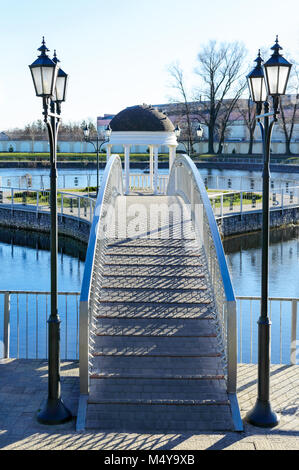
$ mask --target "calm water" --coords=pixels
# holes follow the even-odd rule
[[[0,228],[0,236],[1,290],[29,290],[50,291],[50,267],[49,236],[37,233]],[[271,231],[270,250],[269,291],[270,296],[283,297],[299,297],[299,226],[282,230]],[[252,234],[228,239],[223,243],[236,295],[260,296],[261,264],[261,234]],[[49,313],[49,306],[43,298],[39,298],[37,307],[35,296],[29,296],[29,318],[26,326],[26,308],[25,297],[11,296],[11,334],[12,356],[17,355],[17,323],[20,327],[19,352],[24,358],[26,351],[26,327],[29,331],[28,348],[28,357],[45,357],[46,343],[46,320]],[[60,291],[80,291],[84,267],[86,245],[60,236],[59,243],[58,270],[58,285]],[[290,326],[291,309],[283,304],[282,310],[279,304],[272,307],[272,362],[289,362]],[[252,334],[252,360],[256,363],[257,339],[257,321],[259,314],[258,302],[252,302],[251,309],[249,303],[242,305],[242,319],[238,308],[238,322],[242,331],[238,331],[239,359],[248,363],[251,358],[249,338]],[[66,313],[65,297],[59,299],[59,313],[62,321],[61,346],[63,358],[73,358],[77,356],[78,306],[74,299],[69,299]],[[3,337],[3,295],[0,295],[0,344]],[[35,333],[38,324],[39,334],[37,339]],[[242,357],[240,353],[240,345],[242,345]],[[282,345],[282,352],[280,353],[280,341]]]
[[[246,190],[254,189],[259,191],[261,187],[261,172],[253,171],[229,170],[206,169],[202,168],[200,171],[202,177],[210,188],[228,189],[232,188],[237,190],[241,189]],[[8,169],[0,168],[0,185],[21,188],[27,187],[27,182],[30,181],[30,187],[37,189],[45,189],[49,188],[49,169],[44,169],[28,168],[24,169],[20,168],[12,169]],[[83,169],[68,169],[58,170],[58,188],[83,188],[87,186],[96,186],[96,169]],[[294,174],[276,173],[272,172],[271,177],[276,189],[288,183],[291,187],[295,183],[299,184],[299,174],[293,173]],[[130,173],[143,173],[144,169],[130,169]],[[159,169],[159,174],[168,174],[168,169]],[[103,170],[100,170],[100,179],[103,174]]]
[[[292,227],[287,229],[271,231],[270,236],[269,261],[269,297],[299,297],[299,227]],[[261,232],[232,238],[224,241],[224,247],[236,295],[243,296],[260,296],[261,272]],[[273,302],[269,313],[272,318],[272,343],[271,354],[273,363],[283,362],[289,362],[291,307],[290,303]],[[251,330],[253,341],[253,350],[252,354],[253,362],[257,361],[257,321],[260,313],[258,301],[253,301],[251,305],[247,302],[242,302],[242,318],[240,318],[240,304],[238,310],[239,315],[238,324],[242,324],[242,334],[238,333],[239,351],[240,360],[240,340],[243,348],[243,362],[248,362],[250,358],[250,347],[248,340]]]
[[[50,243],[48,235],[18,230],[11,230],[0,227],[0,258],[1,274],[0,290],[50,291]],[[50,297],[43,295],[18,295],[12,294],[10,299],[11,315],[11,357],[45,357],[46,351],[47,325],[46,321],[50,312]],[[58,277],[58,290],[65,292],[80,292],[83,273],[86,248],[84,244],[59,236]],[[63,358],[76,358],[78,350],[77,338],[78,328],[78,302],[74,296],[59,296],[58,309],[61,320],[61,352]],[[3,319],[4,295],[0,294],[0,358],[3,354],[2,346],[3,334]]]

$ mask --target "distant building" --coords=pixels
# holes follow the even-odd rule
[[[0,132],[0,140],[4,141],[5,139],[5,141],[9,140],[9,137],[4,132]]]
[[[237,106],[230,115],[226,131],[226,136],[224,142],[224,153],[234,151],[246,154],[249,140],[249,130],[245,122],[245,117],[248,112],[248,99],[240,99]],[[203,121],[199,116],[207,112],[209,102],[191,102],[189,105],[191,110],[191,123],[195,137],[199,120],[204,130],[203,137],[200,143],[195,143],[195,150],[202,152],[206,152],[206,148],[205,144],[208,138],[208,130]],[[152,105],[152,107],[160,111],[164,112],[175,125],[179,125],[182,130],[186,125],[186,119],[184,115],[184,105],[181,103],[165,103],[161,104]],[[272,138],[273,148],[273,153],[284,153],[285,141],[285,137],[282,126],[281,117],[274,127]],[[295,118],[293,134],[291,141],[293,144],[293,152],[298,154],[299,130],[299,106]],[[298,98],[296,95],[286,95],[283,98],[285,104],[284,109],[285,116],[287,120],[291,120],[291,116],[294,108],[292,105],[293,100]],[[115,115],[113,114],[106,114],[97,118],[97,128],[100,136],[103,132]],[[256,125],[254,152],[261,153],[261,139],[259,127]],[[184,144],[180,143],[178,149],[184,150]],[[184,140],[184,133],[182,131],[180,141]],[[120,148],[116,148],[111,151],[120,152]],[[144,152],[144,149],[135,149],[136,152],[140,151]],[[159,151],[164,152],[163,147]],[[217,143],[217,136],[214,141]]]

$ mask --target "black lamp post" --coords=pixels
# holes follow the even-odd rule
[[[271,49],[274,51],[270,59],[262,65],[263,61],[260,55],[260,50],[256,60],[257,64],[247,77],[249,87],[252,100],[256,103],[257,109],[257,114],[256,118],[260,128],[263,142],[263,196],[262,219],[262,256],[261,289],[261,310],[258,322],[258,394],[256,403],[254,407],[246,416],[247,421],[256,426],[265,427],[273,427],[277,425],[279,421],[277,414],[273,411],[270,402],[270,327],[271,323],[268,314],[268,268],[269,262],[268,258],[269,244],[269,210],[270,150],[271,136],[274,125],[277,120],[279,101],[280,96],[285,93],[291,67],[292,66],[279,52],[281,48],[276,37],[276,41],[274,45]],[[272,97],[273,101],[273,112],[269,112],[269,103],[266,101],[267,95]],[[264,113],[262,114],[262,105],[264,105]],[[273,116],[270,123],[269,116]],[[262,117],[264,122],[261,122]]]
[[[89,139],[90,131],[89,127],[87,126],[83,129],[85,141],[92,144],[93,145],[96,152],[97,158],[97,183],[96,188],[97,186],[96,194],[98,194],[99,186],[99,156],[100,150],[101,148],[104,144],[109,142],[112,130],[110,126],[109,123],[105,130],[105,134],[107,138],[106,140],[100,139],[97,133],[96,142],[96,146],[93,141]],[[102,143],[99,145],[100,141]]]
[[[60,424],[70,420],[72,417],[70,412],[66,407],[61,399],[60,382],[60,320],[58,315],[57,288],[57,263],[58,241],[57,218],[57,138],[60,121],[61,107],[61,102],[65,101],[68,77],[58,66],[58,60],[55,53],[53,61],[47,56],[48,50],[43,37],[42,46],[38,49],[41,53],[37,60],[29,66],[31,71],[36,94],[43,99],[43,109],[44,121],[47,126],[49,136],[50,150],[50,165],[51,163],[50,178],[51,238],[51,312],[48,321],[49,328],[48,339],[48,397],[47,402],[44,408],[38,415],[37,420],[44,424]]]

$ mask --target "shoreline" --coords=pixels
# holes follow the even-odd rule
[[[233,170],[254,171],[258,171],[262,172],[263,165],[258,163],[212,162],[202,162],[194,160],[194,163],[198,169],[203,168],[221,170]],[[27,169],[32,168],[45,169],[49,169],[50,167],[49,163],[45,161],[0,161],[0,168],[22,168]],[[81,168],[92,169],[96,169],[96,162],[80,161],[82,162],[70,161],[58,161],[57,164],[58,169],[69,169],[73,168],[76,169]],[[299,173],[299,165],[275,164],[271,164],[269,169],[273,172],[288,173]],[[130,168],[136,169],[140,168],[141,170],[148,169],[149,163],[148,161],[130,161]],[[164,169],[168,169],[169,165],[168,161],[161,161],[159,164],[159,168]],[[98,167],[102,170],[106,167],[106,162],[100,162]]]

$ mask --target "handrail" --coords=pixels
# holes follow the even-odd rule
[[[123,185],[121,161],[119,155],[113,155],[108,161],[104,173],[97,199],[91,228],[86,256],[85,265],[80,298],[80,386],[81,394],[87,394],[89,385],[89,328],[95,300],[95,295],[101,283],[102,266],[102,261],[107,240],[108,235],[106,229],[109,225],[109,215],[111,215],[109,209],[115,207],[117,197],[123,194]]]
[[[216,218],[222,218],[229,215],[236,214],[241,214],[250,211],[257,212],[258,210],[262,211],[262,191],[252,190],[236,190],[238,191],[220,192],[208,195]],[[271,205],[270,210],[272,211],[298,207],[299,203],[299,186],[287,186],[287,190],[282,188],[280,190],[270,189],[269,198]],[[235,196],[239,196],[239,200],[234,200]],[[219,204],[218,209],[215,204]]]
[[[271,360],[275,363],[289,363],[292,365],[298,365],[299,356],[298,345],[299,345],[297,332],[298,318],[298,308],[299,298],[295,297],[268,297],[270,319],[272,324],[271,331],[271,342],[274,347]],[[237,295],[236,299],[238,303],[238,321],[239,353],[239,362],[245,362],[254,363],[258,356],[257,343],[253,341],[253,329],[257,327],[257,321],[260,314],[260,308],[261,296],[247,296]],[[247,344],[246,348],[243,347],[244,338],[243,331],[243,318],[247,319],[246,324],[247,342],[245,335],[245,340]],[[260,305],[254,307],[252,302],[258,302]],[[289,303],[289,308],[285,306]],[[258,333],[256,329],[255,336]],[[288,355],[288,361],[285,360]],[[249,346],[248,343],[248,335],[249,337]]]
[[[20,290],[8,289],[10,290],[0,290],[2,311],[0,311],[0,317],[3,324],[3,342],[0,340],[0,357],[7,358],[11,357],[20,358],[24,358],[47,359],[47,332],[48,326],[47,321],[48,315],[50,291]],[[78,359],[79,331],[78,325],[79,319],[79,292],[59,291],[58,294],[59,299],[65,298],[59,302],[59,314],[62,322],[61,339],[61,357],[66,360],[71,359]]]
[[[31,188],[25,189],[21,189],[13,187],[0,186],[0,199],[1,207],[7,208],[13,210],[23,210],[24,205],[29,210],[38,213],[46,211],[50,211],[50,190],[36,189]],[[74,217],[80,219],[91,221],[95,204],[95,200],[85,195],[80,195],[72,192],[58,191],[57,194],[58,202],[57,200],[58,215],[62,215]],[[20,202],[15,202],[16,194],[24,194],[24,201]],[[28,201],[27,196],[31,193],[35,195],[32,197],[33,201]],[[41,202],[40,196],[47,197],[46,201]],[[74,210],[77,209],[77,215],[74,215]]]
[[[176,158],[169,177],[169,181],[167,190],[167,194],[171,194],[169,193],[171,186],[171,179],[174,178],[174,172],[178,168],[180,163],[184,164],[190,168],[192,177],[193,177],[195,185],[198,188],[207,217],[214,243],[218,260],[223,281],[223,284],[227,301],[235,301],[235,297],[231,280],[227,265],[222,243],[218,228],[212,208],[209,197],[199,172],[197,168],[189,156],[185,155],[178,155]],[[194,204],[190,197],[186,202],[190,204]]]
[[[171,169],[167,190],[167,195],[176,195],[182,197],[184,201],[190,208],[190,213],[194,226],[198,241],[202,243],[208,266],[211,287],[213,291],[215,302],[217,320],[220,331],[220,339],[222,343],[224,353],[223,357],[227,365],[227,386],[230,393],[236,393],[237,349],[236,322],[236,301],[232,284],[218,228],[206,189],[197,168],[189,156],[185,155],[177,155]],[[201,216],[200,220],[195,218],[201,211]],[[204,225],[200,231],[199,223]]]

